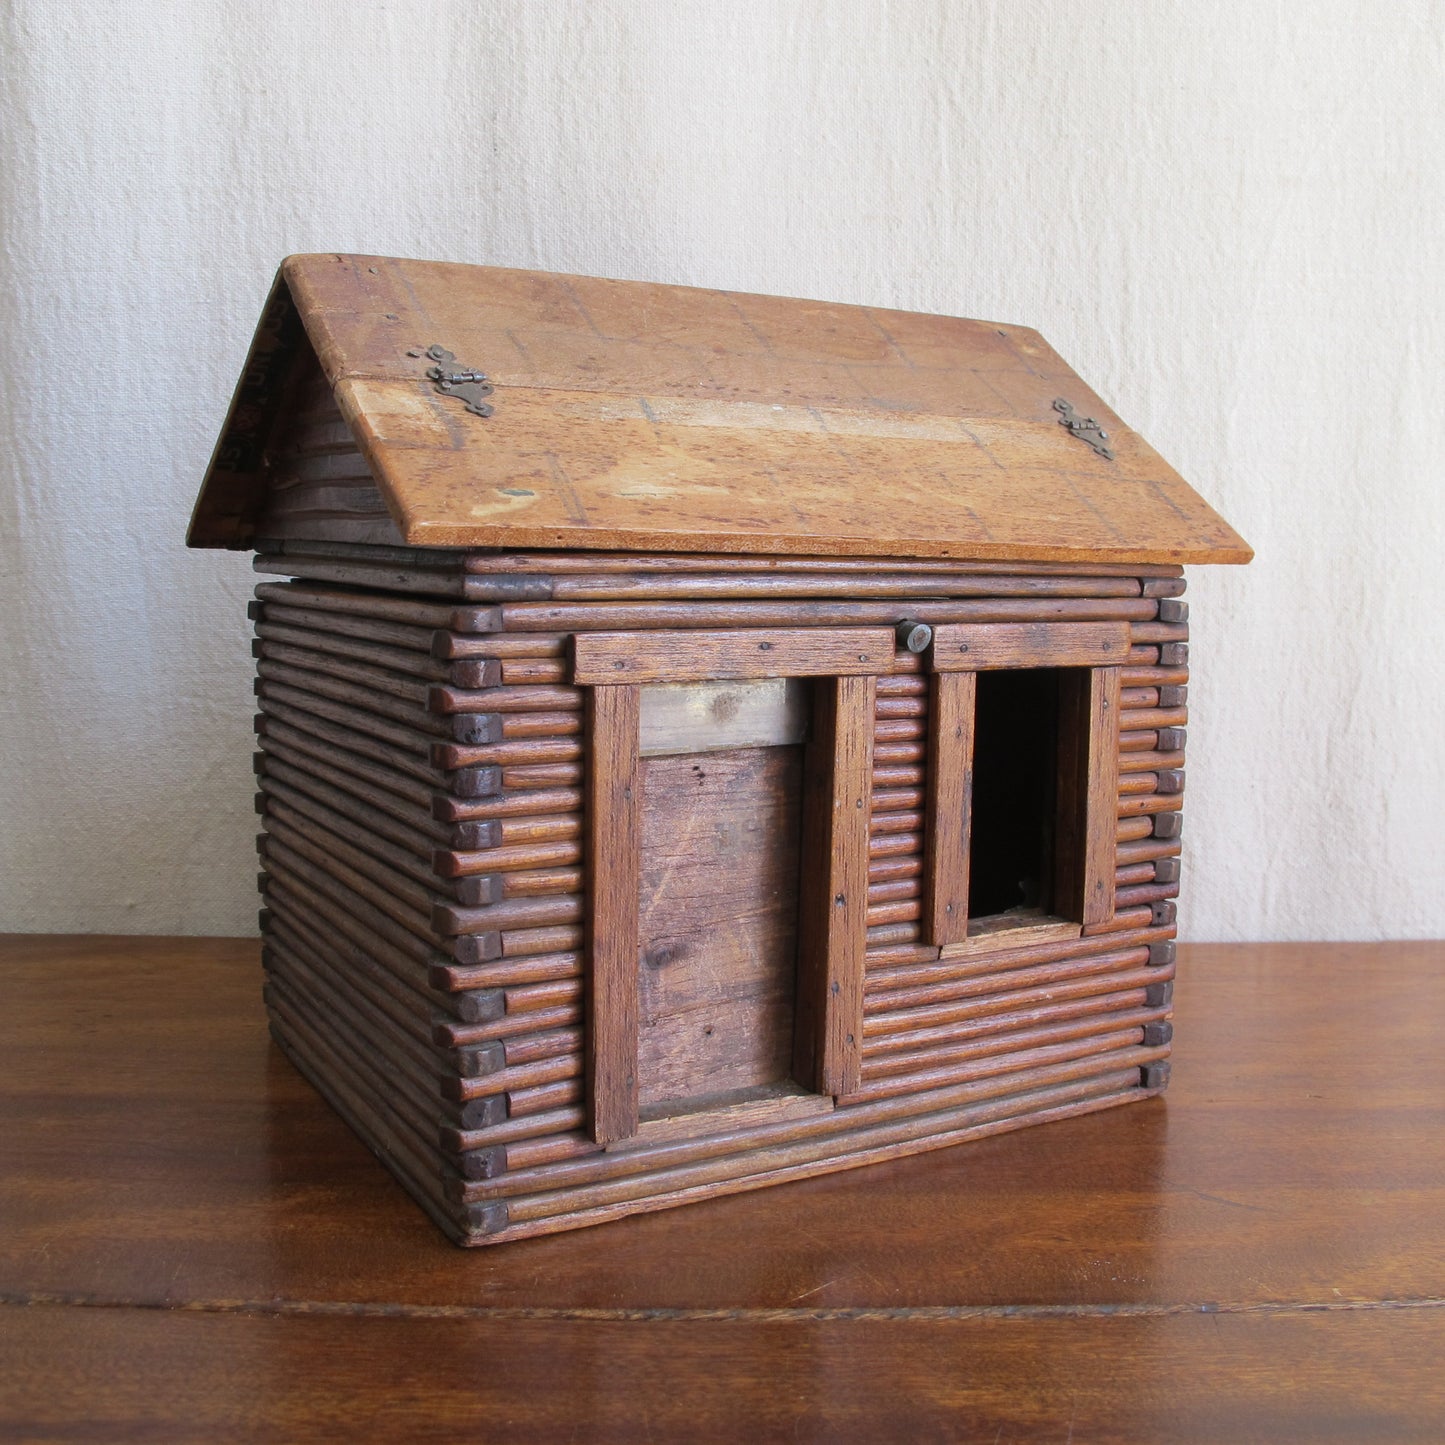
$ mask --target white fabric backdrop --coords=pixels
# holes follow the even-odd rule
[[[189,507],[275,265],[286,252],[340,249],[574,271],[940,311],[1034,325],[1256,545],[1254,566],[1191,573],[1194,634],[1184,929],[1194,939],[1445,935],[1445,853],[1439,839],[1445,724],[1445,633],[1432,585],[1445,550],[1445,0],[1136,0],[520,0],[509,6],[450,0],[0,0],[0,648],[0,929],[246,933],[255,927],[247,558],[182,548]]]

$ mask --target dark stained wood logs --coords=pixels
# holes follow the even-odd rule
[[[259,787],[268,1009],[285,1051],[451,1237],[473,1244],[543,1233],[926,1148],[1146,1096],[1166,1083],[1184,771],[1186,614],[1171,570],[896,562],[854,568],[846,560],[437,553],[296,539],[260,558],[262,570],[301,579],[257,587]],[[1058,669],[1058,868],[1051,911],[967,919],[974,687],[980,666]],[[894,636],[901,620],[933,628],[932,647],[914,654]]]

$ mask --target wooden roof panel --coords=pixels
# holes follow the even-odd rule
[[[415,545],[561,547],[1069,561],[1247,561],[1250,551],[1237,535],[1029,329],[820,302],[457,265],[324,255],[289,259],[261,334],[280,335],[274,308],[293,305],[405,539]],[[224,445],[237,423],[234,409],[192,526],[196,545],[245,544],[245,479],[223,463],[256,450]],[[428,382],[426,348],[436,343],[455,353],[458,365],[485,371],[496,388],[492,417],[475,417]],[[1105,459],[1061,426],[1052,401],[1060,395],[1109,429],[1115,459]]]

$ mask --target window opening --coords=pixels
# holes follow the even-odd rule
[[[1060,677],[1058,668],[986,670],[977,674],[969,861],[968,915],[971,920],[1015,912],[1049,915],[1055,912],[1058,792]]]

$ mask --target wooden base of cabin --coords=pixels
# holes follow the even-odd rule
[[[258,544],[257,570],[283,578],[256,588],[259,795],[267,1005],[277,1043],[450,1236],[471,1245],[545,1233],[903,1155],[1149,1096],[1167,1082],[1187,672],[1181,569],[564,552],[439,551],[300,540]]]

